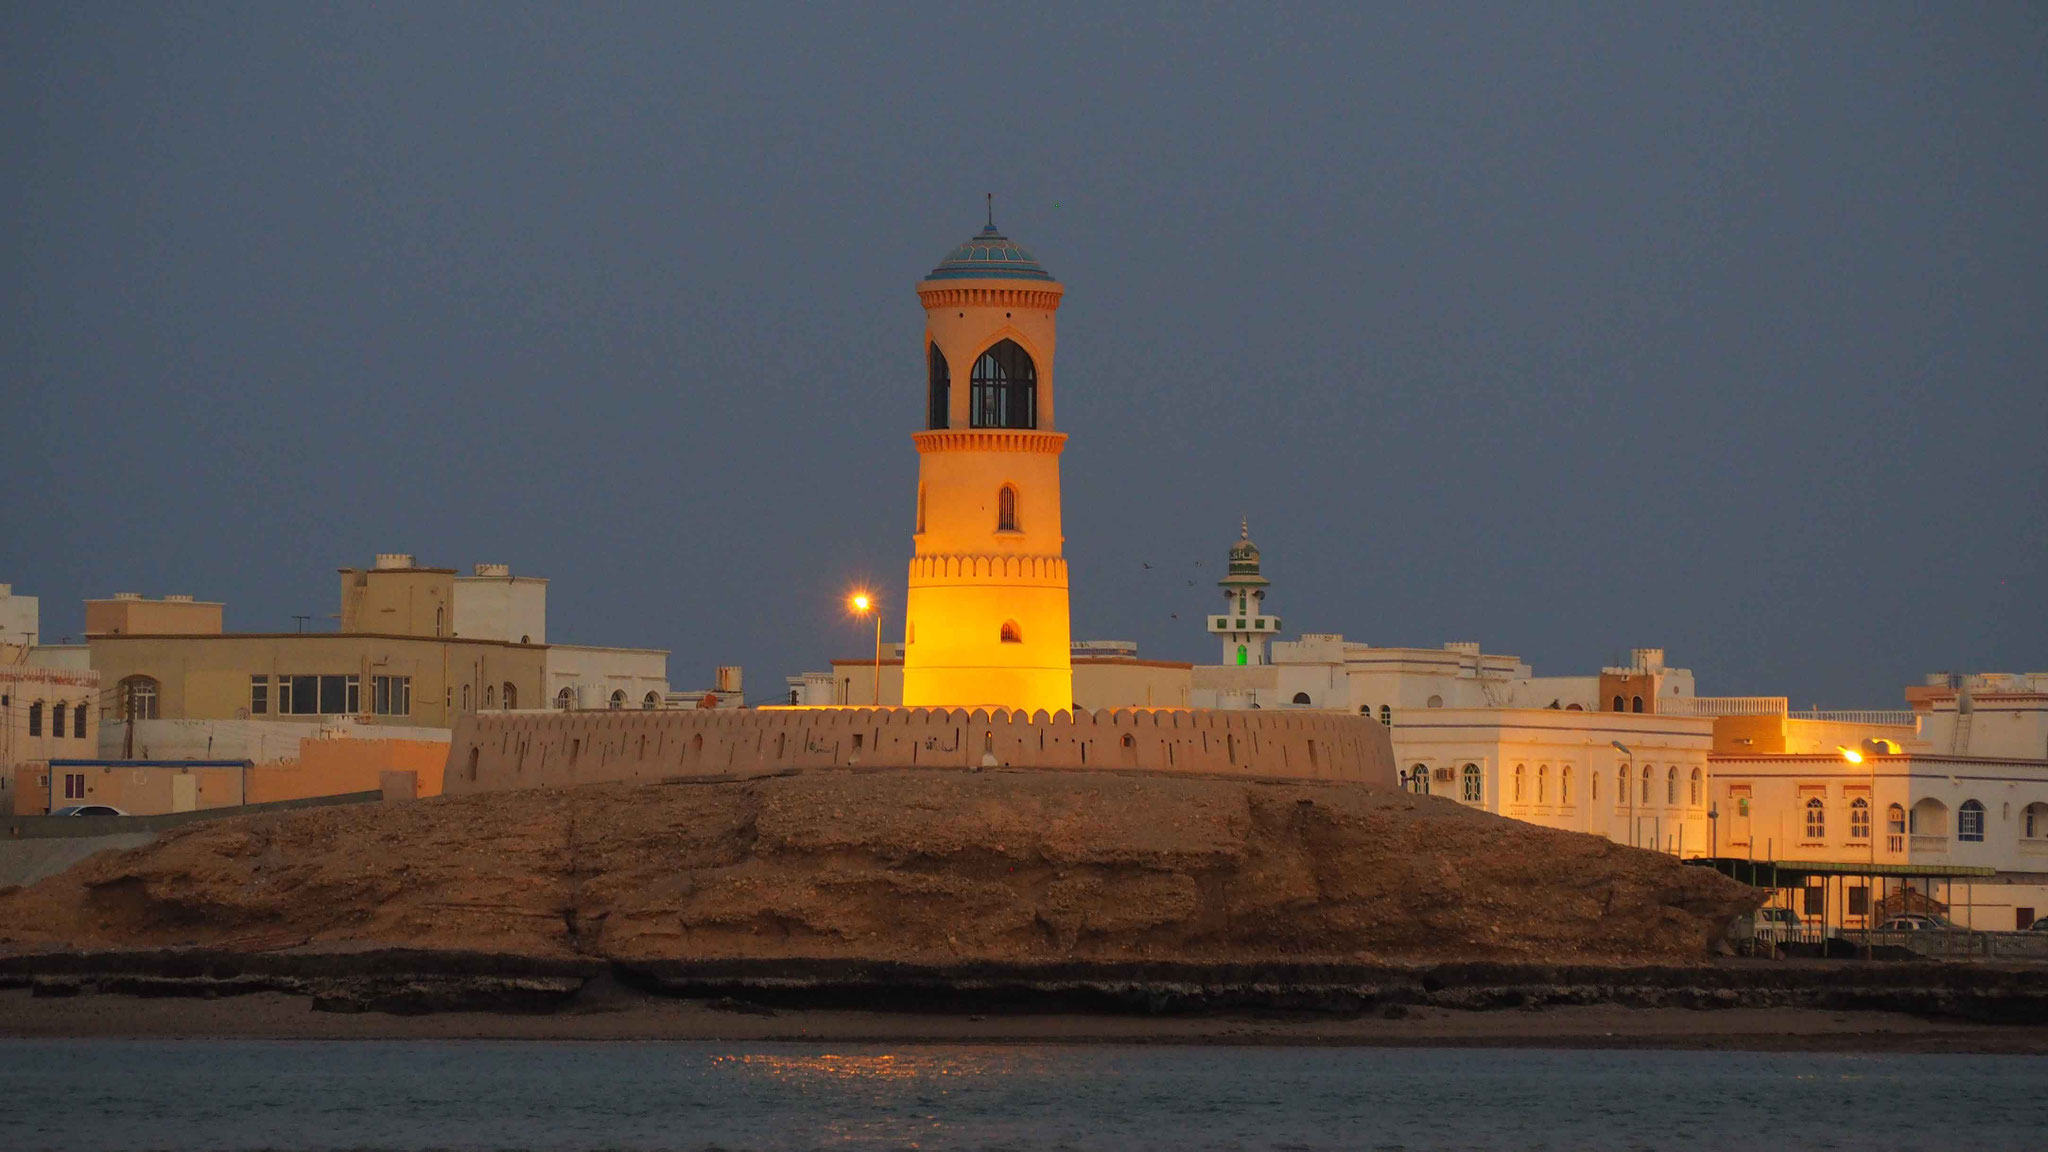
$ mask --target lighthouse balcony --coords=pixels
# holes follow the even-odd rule
[[[922,431],[913,434],[914,442],[919,453],[952,452],[1013,452],[1057,455],[1061,452],[1066,437],[1064,433],[1032,429],[960,428]]]

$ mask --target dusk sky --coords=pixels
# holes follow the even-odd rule
[[[752,700],[774,697],[784,675],[868,652],[869,632],[840,611],[845,589],[876,584],[899,638],[924,388],[918,280],[996,206],[996,222],[1065,283],[1056,376],[1075,637],[1136,639],[1147,657],[1215,661],[1199,622],[1245,514],[1288,628],[1398,646],[1473,639],[1557,675],[1592,672],[1635,646],[1660,646],[1710,694],[1789,694],[1796,707],[1894,707],[1924,672],[2048,668],[2048,6],[1965,4],[1192,6],[1127,16],[1099,6],[6,5],[0,9],[0,388],[0,581],[42,598],[46,640],[82,631],[82,599],[128,590],[225,601],[231,630],[334,628],[338,569],[398,550],[440,567],[497,561],[548,578],[551,640],[668,648],[676,688],[706,687],[714,664],[743,663]]]

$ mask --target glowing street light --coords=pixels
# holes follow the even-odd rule
[[[1853,765],[1859,765],[1864,763],[1865,758],[1862,752],[1846,747],[1838,746],[1838,752],[1845,761]]]
[[[872,613],[875,619],[874,664],[874,674],[872,702],[874,706],[879,706],[879,684],[880,680],[882,615],[877,601],[864,590],[853,594],[849,599],[849,608],[856,615],[866,615]]]

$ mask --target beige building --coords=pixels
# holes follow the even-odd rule
[[[94,756],[99,738],[99,677],[96,672],[47,667],[27,663],[31,650],[23,646],[0,644],[0,812],[14,810],[13,784],[20,772],[45,766],[50,759]]]
[[[666,692],[666,653],[658,650],[546,645],[545,579],[513,576],[505,565],[478,565],[469,577],[453,569],[420,566],[410,554],[384,553],[370,566],[339,571],[339,632],[224,633],[221,606],[177,596],[154,602],[129,593],[87,604],[91,658],[108,688],[106,714],[115,721],[163,719],[313,722],[348,716],[368,724],[448,729],[466,711],[540,709],[558,704],[565,689],[573,707],[646,706]],[[130,734],[123,733],[120,755],[135,755]]]

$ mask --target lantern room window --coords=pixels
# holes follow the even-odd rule
[[[1036,367],[1028,353],[1014,341],[1005,339],[982,353],[971,372],[970,426],[980,428],[1032,429],[1036,427]]]

